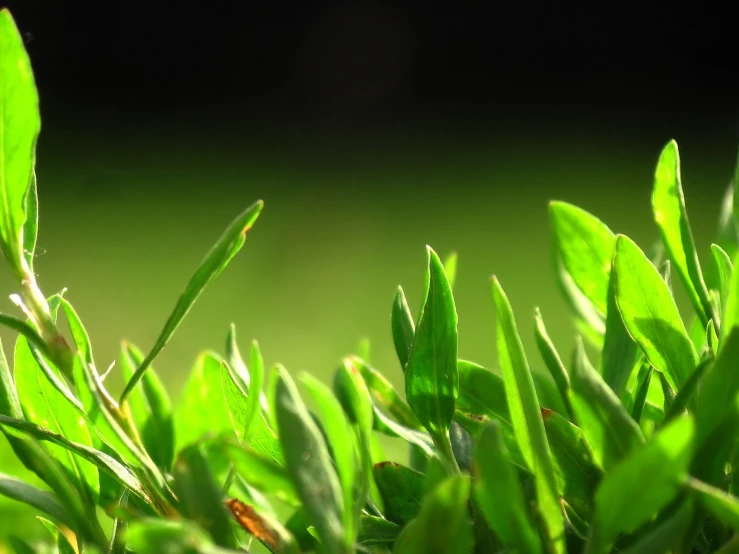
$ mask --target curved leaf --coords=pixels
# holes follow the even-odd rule
[[[405,371],[409,359],[415,333],[415,325],[403,291],[402,287],[398,287],[393,303],[391,315],[391,325],[393,340],[397,356],[403,371]]]
[[[0,494],[18,501],[25,503],[48,515],[60,522],[68,526],[74,526],[74,522],[70,519],[67,511],[54,494],[40,489],[17,478],[0,472]]]
[[[564,553],[564,522],[558,496],[553,464],[533,380],[518,332],[510,304],[497,278],[492,278],[492,291],[497,314],[497,334],[498,356],[505,386],[507,400],[512,422],[522,454],[534,476],[535,481],[537,501],[550,538],[557,552]]]
[[[694,309],[701,318],[704,327],[713,317],[713,310],[703,276],[688,219],[681,182],[679,153],[677,143],[672,139],[663,150],[656,169],[652,200],[654,216],[660,231],[663,242],[686,290]]]
[[[697,366],[699,360],[677,308],[666,284],[654,266],[634,242],[624,235],[619,235],[617,240],[614,267],[616,278],[616,302],[628,332],[639,345],[653,367],[664,374],[673,390],[679,390],[682,384]]]
[[[263,207],[263,200],[254,203],[239,215],[229,226],[208,253],[189,282],[173,310],[155,344],[149,353],[139,366],[133,376],[127,383],[121,395],[121,404],[126,399],[141,378],[148,367],[167,343],[204,289],[210,283],[217,277],[235,255],[242,247],[246,239],[246,235],[257,219]]]

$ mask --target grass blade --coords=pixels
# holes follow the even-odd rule
[[[206,459],[205,449],[199,443],[188,447],[179,453],[173,469],[173,488],[179,500],[179,508],[183,516],[198,523],[202,528],[208,532],[216,544],[225,547],[234,548],[238,546],[222,494]]]
[[[372,401],[377,405],[381,407],[400,424],[413,429],[422,429],[421,425],[406,402],[387,379],[378,371],[369,365],[363,360],[355,356],[350,356],[349,359],[352,365],[357,368],[365,384],[369,391]]]
[[[571,418],[572,416],[572,410],[569,404],[569,394],[570,382],[568,373],[558,353],[547,332],[540,310],[537,306],[535,309],[535,338],[540,353],[556,385],[567,410],[566,415]]]
[[[171,469],[174,458],[174,426],[171,402],[167,391],[153,367],[142,378],[142,386],[133,392],[129,399],[134,424],[140,431],[142,441],[155,464],[167,471]],[[143,359],[143,353],[130,343],[123,342],[119,356],[120,364],[124,379],[129,380]]]
[[[128,488],[135,494],[147,503],[151,503],[152,501],[138,478],[129,470],[110,456],[86,445],[73,442],[68,440],[62,436],[40,426],[26,421],[10,418],[6,416],[0,416],[0,426],[11,431],[16,436],[26,435],[42,441],[48,441],[63,448],[101,469],[113,477],[122,485]]]
[[[242,247],[246,239],[246,235],[257,219],[263,207],[263,202],[260,200],[251,205],[234,220],[215,244],[203,260],[180,297],[153,348],[139,366],[133,376],[127,383],[121,395],[120,403],[123,404],[145,372],[148,367],[167,343],[204,289],[209,284],[217,277],[235,255]]]
[[[596,510],[585,554],[597,554],[610,552],[610,548],[619,533],[632,533],[650,520],[658,512],[677,496],[686,477],[692,454],[692,441],[694,434],[693,420],[688,416],[682,416],[660,430],[644,445],[632,453],[608,473],[597,491],[595,499]]]
[[[720,302],[721,306],[725,308],[727,306],[733,269],[732,261],[726,251],[718,245],[712,243],[711,248],[717,279],[716,288],[719,292]]]
[[[18,337],[15,348],[14,365],[18,395],[28,421],[48,429],[70,441],[92,448],[93,443],[85,421],[73,406],[69,404],[65,397],[55,389],[43,375],[30,350],[26,338]],[[100,492],[100,482],[97,467],[83,462],[66,449],[55,445],[50,445],[49,452],[60,461],[87,502],[97,504]]]
[[[429,432],[440,451],[453,463],[448,434],[449,425],[453,417],[458,390],[457,347],[458,338],[456,309],[451,289],[442,264],[435,252],[427,246],[428,264],[424,299],[405,374],[406,397],[410,406],[417,418]]]
[[[493,297],[497,314],[497,339],[499,363],[502,370],[507,400],[512,422],[522,454],[535,479],[537,501],[549,535],[555,546],[556,552],[564,552],[564,521],[558,497],[553,464],[533,380],[518,332],[510,304],[497,278],[493,276],[492,285]]]
[[[346,545],[354,544],[358,530],[358,521],[355,521],[355,500],[354,496],[357,483],[359,461],[357,459],[350,425],[341,403],[332,393],[331,389],[307,373],[301,373],[299,380],[313,401],[314,410],[317,414],[336,464],[336,472],[339,478],[343,494],[343,522]]]
[[[652,203],[655,220],[660,230],[662,240],[683,284],[693,307],[701,319],[704,327],[708,324],[708,319],[715,319],[712,306],[702,272],[687,214],[681,180],[679,150],[676,142],[672,140],[665,147],[660,156],[656,171],[652,197]]]
[[[402,287],[398,287],[393,303],[391,315],[391,326],[394,345],[401,368],[404,372],[408,363],[415,334],[415,324],[406,300]]]
[[[69,515],[65,508],[53,493],[40,489],[17,478],[0,472],[0,494],[12,499],[25,503],[48,515],[58,521],[70,527],[74,526],[73,520],[70,520]]]
[[[526,553],[537,554],[542,552],[542,545],[527,511],[525,500],[514,467],[511,463],[497,423],[492,421],[483,431],[478,438],[475,457],[475,483],[474,494],[487,520],[499,538],[507,547]]]
[[[654,266],[634,242],[624,235],[619,235],[617,240],[614,267],[616,278],[616,302],[624,323],[630,335],[639,345],[654,368],[664,374],[673,390],[678,390],[698,364],[698,357],[672,297],[666,284]]]
[[[286,371],[280,367],[276,390],[276,418],[278,423],[280,442],[285,455],[286,467],[310,520],[315,527],[323,547],[328,554],[347,554],[352,551],[354,545],[347,545],[344,540],[345,535],[341,521],[343,510],[343,500],[340,483],[332,464],[326,443],[299,395],[294,383]]]
[[[8,9],[1,9],[0,14],[0,240],[2,250],[17,275],[22,275],[21,266],[23,260],[23,227],[26,220],[26,196],[34,174],[37,138],[40,131],[39,101],[30,61],[23,40]]]
[[[555,239],[555,245],[567,272],[580,290],[593,304],[602,315],[607,315],[607,291],[613,251],[616,240],[614,233],[599,219],[582,209],[564,202],[554,201],[549,204],[550,218]]]

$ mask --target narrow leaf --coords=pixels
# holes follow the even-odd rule
[[[687,214],[681,180],[680,161],[677,143],[672,139],[662,151],[656,170],[652,199],[654,216],[660,231],[663,242],[683,284],[693,307],[705,326],[713,316],[713,311],[705,282],[702,273]]]
[[[153,367],[142,378],[142,386],[136,389],[129,398],[133,419],[136,426],[140,431],[142,441],[152,459],[158,466],[167,470],[171,468],[174,457],[174,427],[171,402],[167,391]],[[119,355],[119,359],[123,377],[127,380],[131,378],[136,368],[143,359],[143,354],[134,346],[124,341]]]
[[[398,287],[394,300],[391,315],[391,325],[394,344],[397,356],[403,371],[405,371],[408,363],[415,334],[415,324],[406,300],[402,287]]]
[[[728,300],[730,289],[731,279],[733,272],[733,266],[730,256],[719,246],[712,243],[711,250],[715,266],[716,273],[718,277],[717,282],[721,306],[725,308],[728,304]]]
[[[442,264],[435,252],[427,246],[428,263],[425,292],[422,308],[405,375],[406,396],[409,404],[417,418],[431,434],[435,441],[448,442],[448,428],[454,414],[455,402],[458,392],[457,349],[457,315],[451,289]]]
[[[314,525],[322,545],[329,554],[349,552],[351,545],[344,544],[344,532],[341,520],[343,505],[340,482],[333,468],[327,447],[320,432],[299,395],[295,385],[288,373],[283,369],[279,369],[276,391],[276,416],[281,444],[285,456],[286,466],[312,524]]]
[[[26,195],[33,178],[36,153],[36,143],[40,128],[39,101],[31,65],[23,41],[9,10],[3,9],[0,13],[0,245],[5,256],[17,274],[21,274],[21,262],[23,254],[23,227],[26,220]]]
[[[640,428],[630,416],[619,399],[593,367],[587,359],[582,341],[578,339],[571,373],[571,401],[579,427],[583,430],[599,464],[608,469],[644,441]]]
[[[458,258],[458,252],[452,252],[444,261],[444,269],[451,289],[453,289],[456,278]]]
[[[214,245],[203,260],[183,292],[152,349],[139,366],[134,375],[127,383],[121,396],[121,404],[126,399],[141,378],[148,367],[167,343],[204,289],[209,284],[217,277],[235,255],[242,247],[246,239],[246,235],[257,219],[263,207],[263,202],[260,200],[251,205],[233,221]]]
[[[542,546],[533,524],[528,515],[526,505],[514,467],[509,461],[506,449],[497,423],[491,422],[480,435],[477,443],[475,459],[475,497],[489,523],[503,543],[508,547],[523,552],[534,554],[542,553]]]
[[[535,310],[535,338],[540,353],[549,372],[557,386],[561,397],[566,404],[567,412],[565,415],[572,418],[572,411],[569,405],[569,397],[568,393],[570,386],[569,376],[565,367],[557,351],[548,334],[538,306]]]
[[[74,522],[69,517],[69,515],[65,508],[54,494],[40,489],[21,480],[13,476],[0,473],[0,494],[12,499],[25,503],[46,514],[58,521],[68,526],[74,526]]]
[[[54,523],[41,517],[36,517],[46,528],[55,540],[57,548],[59,554],[77,554],[76,550],[72,545],[69,540]]]
[[[496,277],[492,279],[493,297],[497,314],[497,339],[499,363],[502,370],[509,410],[520,448],[530,470],[534,473],[537,501],[548,532],[557,552],[564,552],[563,519],[556,487],[556,483],[551,455],[532,378],[509,301]]]

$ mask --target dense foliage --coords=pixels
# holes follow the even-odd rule
[[[19,332],[9,364],[0,344],[0,426],[18,459],[47,486],[43,489],[0,472],[0,493],[33,506],[51,535],[46,545],[32,544],[19,535],[6,538],[17,554],[45,551],[100,553],[224,553],[246,548],[276,552],[519,553],[739,553],[739,327],[739,277],[732,272],[739,241],[731,186],[721,213],[717,243],[711,245],[710,268],[703,272],[690,229],[682,190],[677,143],[669,142],[659,157],[652,196],[653,212],[662,240],[650,254],[585,211],[562,201],[549,204],[558,279],[581,334],[571,359],[563,359],[549,338],[541,313],[535,313],[535,338],[549,374],[530,372],[510,303],[497,277],[490,284],[496,319],[499,372],[458,358],[457,318],[453,294],[456,255],[443,261],[428,247],[424,295],[418,317],[414,318],[400,287],[391,308],[392,337],[405,380],[404,395],[370,364],[366,352],[342,360],[330,387],[305,373],[294,379],[281,365],[266,369],[256,342],[242,356],[233,326],[228,333],[224,355],[206,350],[197,358],[180,404],[174,408],[152,365],[199,295],[239,250],[263,206],[258,201],[237,217],[211,249],[181,295],[157,342],[147,353],[123,342],[118,363],[128,382],[118,400],[107,391],[82,322],[63,292],[47,296],[38,288],[33,267],[38,221],[34,149],[40,126],[37,93],[28,55],[9,11],[0,11],[0,247],[19,288],[13,299],[24,317],[0,314],[0,322]],[[387,461],[377,441],[378,433],[404,440],[411,454],[408,466]],[[671,293],[673,273],[687,293],[693,314],[685,323]]]

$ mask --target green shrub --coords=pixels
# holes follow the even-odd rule
[[[366,354],[344,358],[330,387],[304,373],[295,381],[282,366],[265,369],[256,341],[242,357],[232,326],[223,356],[207,350],[198,357],[179,406],[173,408],[152,364],[198,296],[242,246],[263,205],[258,201],[236,218],[202,261],[149,353],[123,342],[118,362],[128,382],[119,400],[112,397],[96,367],[87,331],[63,292],[46,297],[37,286],[33,266],[38,219],[34,158],[40,123],[37,94],[28,56],[9,11],[0,11],[0,246],[20,289],[13,298],[24,318],[0,314],[0,322],[17,331],[12,371],[0,346],[0,426],[18,459],[46,485],[42,488],[0,473],[0,493],[33,506],[50,532],[49,552],[224,553],[246,548],[283,552],[464,553],[468,552],[573,553],[739,552],[739,472],[739,327],[739,279],[732,272],[739,242],[731,188],[721,213],[718,244],[711,244],[711,271],[702,271],[686,214],[677,144],[671,141],[659,156],[652,201],[662,247],[648,256],[628,237],[614,233],[595,216],[564,202],[550,203],[557,275],[581,335],[572,358],[563,360],[549,338],[540,312],[535,314],[535,338],[550,374],[531,373],[509,301],[495,276],[490,284],[496,317],[499,373],[458,358],[457,316],[452,291],[457,257],[442,261],[430,247],[422,309],[414,320],[400,287],[392,305],[392,336],[405,379],[405,396],[368,363]],[[408,466],[386,460],[376,441],[378,433],[405,441],[411,456]],[[694,316],[686,326],[671,294],[673,271],[688,295]],[[7,541],[18,554],[43,550],[17,535]]]

